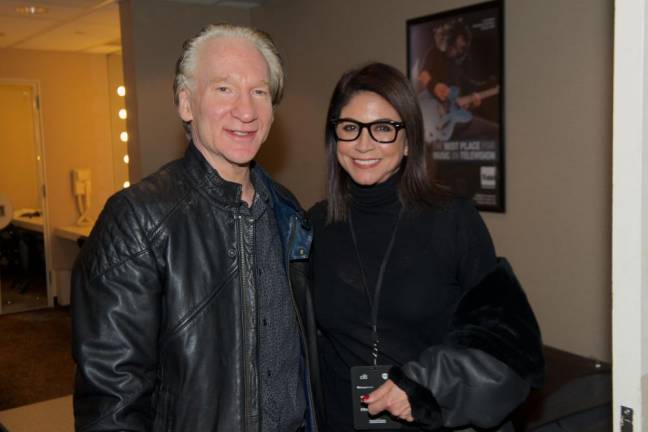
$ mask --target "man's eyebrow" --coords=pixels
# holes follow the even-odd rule
[[[208,84],[211,84],[219,82],[228,81],[228,78],[225,76],[220,76],[208,80]]]
[[[215,83],[225,82],[229,82],[231,81],[230,77],[226,76],[218,76],[220,77],[215,77],[207,81],[208,85],[211,85]],[[270,81],[268,80],[261,80],[259,84],[256,85],[263,85],[269,87],[270,87]]]

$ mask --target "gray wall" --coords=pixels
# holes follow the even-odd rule
[[[129,152],[131,157],[130,172],[131,181],[139,179],[155,171],[163,164],[180,156],[186,147],[186,138],[173,104],[172,89],[176,60],[181,53],[183,42],[194,35],[203,27],[211,23],[227,21],[236,24],[249,25],[249,9],[192,5],[156,0],[129,0],[120,2],[120,9],[124,63],[124,77],[127,90],[126,101],[128,110]]]
[[[545,342],[561,349],[606,360],[610,359],[611,134],[612,2],[605,0],[508,0],[505,13],[506,156],[507,210],[505,214],[483,213],[500,255],[506,255],[515,267],[539,319]],[[261,151],[260,160],[282,182],[292,189],[306,207],[323,197],[325,171],[323,145],[323,127],[328,101],[334,84],[344,70],[370,60],[385,61],[405,70],[406,54],[405,20],[473,3],[465,0],[266,0],[263,6],[249,10],[220,7],[187,6],[163,1],[139,0],[122,4],[126,83],[135,89],[129,100],[130,133],[136,135],[132,152],[141,159],[133,164],[134,178],[149,173],[180,154],[185,145],[171,99],[173,69],[182,41],[208,22],[228,20],[238,23],[250,23],[273,34],[286,60],[288,75],[286,98],[278,110],[270,138]]]
[[[509,257],[523,283],[541,324],[545,343],[573,352],[606,360],[610,360],[611,198],[611,122],[612,2],[605,0],[516,0],[505,2],[506,168],[507,210],[505,214],[483,213],[499,254]],[[270,0],[262,7],[252,10],[252,24],[270,32],[285,55],[288,70],[287,95],[278,112],[269,140],[262,150],[261,161],[308,206],[322,198],[325,173],[323,142],[323,125],[329,97],[335,83],[343,71],[360,63],[372,60],[388,62],[405,71],[406,59],[405,20],[473,3],[468,1],[390,0]]]

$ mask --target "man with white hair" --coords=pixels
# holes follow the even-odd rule
[[[77,367],[74,407],[77,431],[184,431],[188,432],[231,431],[316,431],[302,320],[297,309],[295,290],[302,288],[303,276],[296,269],[307,258],[312,234],[299,205],[288,191],[272,181],[253,160],[267,136],[283,91],[284,72],[276,47],[266,34],[249,28],[222,24],[209,27],[187,42],[177,64],[173,98],[190,140],[185,156],[110,199],[79,256],[73,274],[73,352]]]

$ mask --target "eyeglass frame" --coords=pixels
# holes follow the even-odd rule
[[[370,137],[377,143],[386,144],[394,143],[398,138],[399,131],[406,128],[405,123],[403,122],[392,120],[378,120],[366,123],[358,121],[354,119],[346,118],[334,118],[330,119],[330,123],[333,127],[333,131],[335,136],[338,141],[349,142],[357,140],[361,136],[363,129],[367,129]],[[389,141],[381,141],[376,139],[373,135],[371,128],[375,124],[388,124],[392,126],[396,129],[396,132],[393,140]],[[359,126],[358,135],[352,139],[342,139],[338,136],[336,128],[340,122],[348,122],[353,123]]]

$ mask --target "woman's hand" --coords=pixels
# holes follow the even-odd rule
[[[406,393],[402,390],[389,379],[385,383],[362,399],[362,402],[367,403],[369,414],[375,415],[383,411],[387,411],[393,416],[409,422],[414,420],[411,414],[411,407]]]

